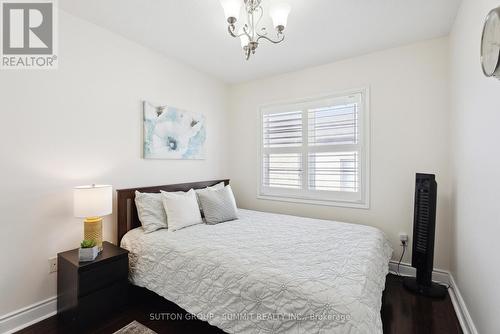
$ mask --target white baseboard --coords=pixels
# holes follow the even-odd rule
[[[447,271],[439,269],[434,269],[432,275],[433,281],[439,283],[443,283],[447,285],[451,285],[450,278],[450,273]],[[407,276],[416,277],[416,269],[411,266],[410,264],[402,262],[399,269],[399,273],[403,276]],[[397,263],[399,262],[391,260],[389,264],[389,271],[394,274],[398,274]]]
[[[55,296],[33,304],[10,313],[0,316],[0,333],[7,334],[13,333],[56,314],[57,312],[57,297]]]
[[[451,284],[450,280],[450,276],[449,272],[444,270],[438,269],[434,269],[432,275],[433,281],[446,284],[448,285]],[[399,269],[399,273],[403,276],[407,276],[416,277],[416,269],[412,267],[409,263],[401,262]],[[389,264],[389,271],[394,274],[398,274],[398,262],[391,260]]]
[[[433,281],[446,284],[450,286],[448,290],[451,301],[464,334],[479,334],[475,326],[465,303],[457,286],[452,274],[448,271],[439,269],[434,269],[432,275]],[[416,274],[416,270],[407,263],[401,263],[399,269],[399,273],[404,276],[410,276],[414,277]],[[389,271],[394,274],[398,274],[398,262],[391,260],[389,264]]]
[[[462,328],[464,334],[470,333],[471,334],[479,334],[472,319],[469,312],[464,300],[452,275],[450,273],[450,282],[452,289],[450,289],[450,297]]]

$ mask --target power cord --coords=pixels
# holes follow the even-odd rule
[[[400,273],[400,265],[402,261],[404,255],[407,247],[407,241],[401,241],[403,249],[401,256],[398,262],[397,269],[397,273],[399,277],[403,277],[402,276]]]
[[[403,277],[400,272],[400,265],[404,256],[407,246],[407,241],[401,241],[401,245],[403,248],[403,249],[402,253],[398,262],[397,269],[397,274],[399,277]],[[446,287],[446,289],[450,289],[451,288],[451,284],[444,282],[438,281],[434,282],[442,285]]]

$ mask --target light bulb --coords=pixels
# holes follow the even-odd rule
[[[278,0],[274,0],[271,4],[270,9],[270,15],[273,21],[273,24],[275,28],[279,28],[280,27],[285,28],[287,24],[288,15],[289,15],[291,10],[291,6],[287,3],[283,1]]]
[[[223,7],[226,19],[234,18],[234,19],[238,20],[239,18],[242,2],[241,0],[219,0],[222,7]]]

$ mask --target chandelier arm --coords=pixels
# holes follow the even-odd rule
[[[231,36],[236,38],[239,37],[239,36],[234,33],[235,29],[234,25],[229,25],[228,27],[228,31]]]
[[[235,34],[234,31],[235,31],[234,26],[229,25],[228,27],[228,31],[231,36],[235,38],[239,38],[245,35],[250,38],[250,36],[246,31],[245,27],[243,27],[243,32],[238,34]]]
[[[255,10],[259,12],[259,16],[257,20],[257,22],[254,27],[254,29],[257,33],[257,29],[263,17],[263,10],[262,6],[258,5],[260,6]],[[258,36],[258,33],[257,34]]]
[[[244,32],[243,32],[239,34],[234,34],[234,30],[229,27],[228,26],[228,31],[231,36],[235,38],[239,38],[244,35],[249,36],[248,33]],[[245,30],[245,28],[242,29]]]
[[[247,29],[247,26],[245,25],[242,30],[244,30],[242,31],[244,32],[237,36],[240,37],[244,35],[246,35],[248,37],[249,41],[253,41],[253,38],[249,33]]]
[[[258,34],[257,35],[259,36],[256,41],[257,43],[260,39],[264,39],[274,44],[278,44],[284,41],[285,37],[284,35],[279,39],[278,40],[274,40],[264,35]]]

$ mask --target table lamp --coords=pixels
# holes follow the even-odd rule
[[[84,223],[84,239],[96,241],[95,242],[101,252],[102,250],[102,216],[108,215],[112,213],[112,186],[108,185],[95,185],[75,187],[73,192],[74,196],[74,216],[78,218],[85,218]]]

